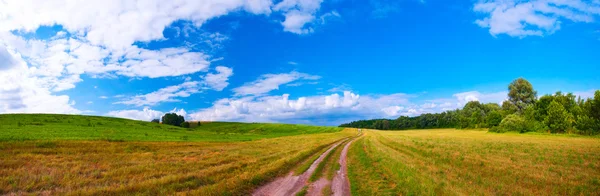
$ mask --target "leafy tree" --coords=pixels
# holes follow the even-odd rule
[[[197,124],[197,126],[201,126],[202,125],[200,121],[198,121]]]
[[[596,90],[598,91],[595,91],[594,99],[590,101],[590,109],[589,113],[590,117],[594,118],[595,120],[600,122],[600,90]]]
[[[598,129],[600,128],[599,123],[599,122],[592,118],[586,115],[581,115],[577,117],[576,123],[576,127],[580,132],[581,133],[587,135],[591,135],[598,134]]]
[[[547,115],[547,109],[550,104],[554,99],[554,96],[550,95],[545,95],[541,97],[540,97],[538,101],[535,103],[534,108],[534,115],[535,120],[540,121],[544,121]]]
[[[532,85],[528,81],[523,78],[518,78],[509,84],[508,90],[509,90],[508,96],[511,103],[517,107],[519,113],[521,113],[526,107],[534,104],[537,98],[537,92],[534,90]]]
[[[488,127],[491,127],[498,126],[501,122],[503,118],[501,113],[497,111],[492,111],[487,115],[486,120]]]
[[[513,114],[517,112],[518,110],[518,109],[514,104],[507,100],[503,102],[501,107],[504,114],[505,115]]]
[[[155,123],[160,123],[160,120],[158,119],[154,119],[150,122]]]
[[[164,125],[165,124],[176,126],[181,126],[181,123],[185,122],[185,121],[184,117],[175,113],[167,113],[162,117],[162,121]]]
[[[503,119],[499,125],[499,127],[501,131],[499,132],[506,132],[511,131],[524,132],[526,131],[525,120],[520,116],[516,114],[512,114],[507,116]]]
[[[572,114],[568,113],[563,106],[559,103],[555,101],[552,101],[548,107],[548,114],[545,119],[544,122],[549,128],[551,132],[556,133],[564,132],[568,129],[571,128],[572,118]]]
[[[190,128],[190,123],[188,122],[182,122],[180,125],[181,127],[186,128]]]

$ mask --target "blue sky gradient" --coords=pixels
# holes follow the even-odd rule
[[[186,119],[255,122],[276,122],[330,125],[366,118],[389,118],[455,109],[472,100],[498,103],[505,100],[507,84],[519,77],[527,78],[541,95],[559,91],[572,92],[587,98],[600,86],[600,64],[598,52],[600,48],[600,1],[594,1],[420,1],[284,0],[267,0],[212,3],[220,1],[187,2],[188,13],[159,1],[105,2],[85,1],[70,7],[57,0],[42,6],[13,5],[26,2],[0,2],[0,39],[0,83],[0,113],[71,113],[112,116],[142,120],[157,118],[166,112],[175,112],[185,115]],[[86,2],[100,6],[93,15],[86,15]],[[57,10],[71,15],[67,17],[50,11]]]

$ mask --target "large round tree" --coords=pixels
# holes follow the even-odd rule
[[[167,113],[162,117],[162,121],[164,125],[165,124],[176,126],[181,126],[182,123],[185,122],[184,117],[175,113]]]
[[[522,112],[526,107],[534,104],[537,98],[537,92],[533,88],[532,84],[523,78],[519,78],[510,83],[508,88],[509,92],[508,95],[510,103],[517,107],[519,113],[523,113]]]

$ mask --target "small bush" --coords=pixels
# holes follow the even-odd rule
[[[520,132],[522,133],[527,131],[526,127],[526,123],[524,119],[520,116],[516,114],[511,114],[507,116],[501,121],[501,122],[498,127],[493,127],[488,131],[502,133],[512,131]]]
[[[190,128],[190,123],[188,122],[184,122],[180,124],[181,127],[186,128]]]
[[[150,122],[155,123],[160,123],[160,120],[158,119],[154,119]]]

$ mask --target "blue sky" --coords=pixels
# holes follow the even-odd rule
[[[401,115],[410,116],[459,108],[471,100],[499,103],[506,98],[506,86],[515,78],[526,77],[542,95],[560,90],[587,97],[600,87],[600,64],[598,59],[600,48],[600,1],[561,0],[509,1],[327,0],[248,0],[226,1],[218,0],[196,1],[76,1],[69,4],[62,0],[52,0],[41,4],[35,1],[7,1],[0,4],[0,113],[62,113],[113,116],[142,120],[158,118],[166,112],[177,112],[188,119],[254,122],[276,122],[333,125],[354,120],[372,118],[395,118]]]

